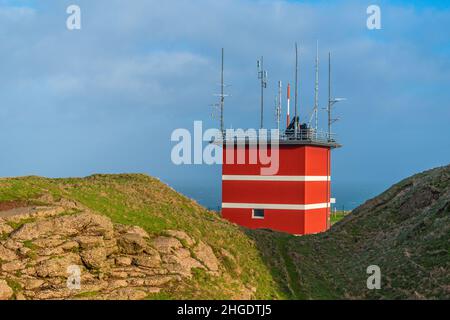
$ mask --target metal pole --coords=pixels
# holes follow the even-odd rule
[[[263,119],[264,101],[264,72],[263,57],[261,57],[261,108],[260,123],[260,127],[262,130],[263,126]]]
[[[331,52],[329,52],[328,59],[328,113],[328,140],[331,141],[331,108],[332,104],[331,91]],[[332,149],[328,148],[328,166],[327,171],[328,173],[328,177],[331,177],[331,150]],[[328,181],[328,194],[327,201],[331,203],[331,181]],[[330,206],[329,208],[328,206],[328,216],[329,214]]]
[[[287,110],[286,129],[289,126],[290,122],[290,83],[288,83],[287,88]]]
[[[331,52],[329,52],[328,61],[328,109],[327,107],[328,115],[328,139],[331,140],[331,121],[332,123],[331,114],[332,101],[331,94]]]
[[[224,120],[223,116],[224,106],[224,48],[222,48],[222,53],[221,72],[221,102],[220,109],[221,107],[220,124],[220,129],[223,136],[224,130]]]
[[[298,121],[297,114],[298,86],[298,52],[297,43],[295,43],[295,96],[294,100],[295,110],[295,136],[297,139]]]
[[[282,82],[280,81],[278,81],[278,91],[277,108],[277,128],[279,131],[280,127],[281,109],[281,104],[282,96],[281,98],[282,92]]]
[[[314,109],[315,125],[315,129],[317,135],[318,125],[318,103],[319,83],[319,51],[318,42],[317,40],[316,49],[316,70],[315,89],[315,98]]]

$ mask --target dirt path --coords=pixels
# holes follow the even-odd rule
[[[31,206],[28,202],[24,201],[2,201],[4,202],[0,202],[0,218],[6,217],[10,217],[18,215],[22,215],[34,212],[35,208]]]
[[[17,208],[9,210],[4,211],[0,211],[0,218],[10,217],[14,216],[27,214],[35,212],[37,210],[33,207],[25,207],[21,208]]]

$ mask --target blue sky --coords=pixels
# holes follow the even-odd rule
[[[265,115],[267,126],[275,126],[272,106],[278,80],[293,82],[293,43],[298,40],[300,47],[300,113],[305,118],[313,103],[315,42],[319,39],[321,64],[320,105],[326,104],[326,58],[328,50],[333,52],[335,96],[347,97],[347,101],[337,106],[337,114],[341,119],[334,127],[344,147],[333,153],[333,188],[339,203],[350,207],[378,193],[399,180],[416,172],[450,163],[450,34],[450,8],[445,1],[236,1],[140,1],[99,0],[93,1],[0,1],[0,142],[2,146],[0,161],[0,176],[40,175],[53,177],[89,175],[93,173],[143,172],[157,177],[211,207],[220,200],[220,166],[174,166],[170,160],[170,133],[177,128],[192,128],[193,120],[203,120],[206,126],[217,126],[217,121],[211,118],[209,104],[216,102],[213,94],[218,92],[220,48],[226,47],[226,78],[231,96],[226,101],[225,122],[227,127],[256,127],[258,123],[259,94],[255,60],[263,54],[269,74]],[[69,32],[66,27],[66,7],[71,4],[79,4],[82,14],[82,30]],[[366,7],[378,3],[382,14],[382,30],[366,29]],[[325,115],[322,111],[320,125],[324,126]]]

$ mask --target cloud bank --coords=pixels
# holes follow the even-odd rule
[[[223,1],[99,1],[0,2],[0,141],[4,149],[0,162],[0,176],[10,176],[32,174],[51,176],[87,175],[96,172],[149,172],[175,184],[190,183],[193,177],[203,176],[198,186],[217,185],[221,168],[196,168],[176,167],[170,163],[170,133],[174,128],[192,126],[193,120],[204,120],[206,125],[217,126],[217,121],[211,119],[209,104],[217,102],[213,94],[218,92],[220,48],[226,48],[226,82],[232,86],[226,89],[231,95],[226,101],[226,127],[254,127],[258,125],[259,95],[255,60],[263,54],[269,74],[269,86],[266,92],[266,127],[275,126],[273,103],[277,81],[293,82],[293,43],[298,40],[300,47],[300,114],[307,119],[313,102],[315,43],[319,40],[321,64],[320,105],[326,105],[327,80],[326,59],[329,50],[333,53],[333,89],[336,95],[346,97],[348,101],[339,105],[337,112],[341,119],[334,127],[345,147],[335,152],[334,163],[335,181],[348,184],[365,183],[384,187],[398,179],[414,172],[447,162],[450,157],[449,129],[450,37],[446,31],[450,26],[450,12],[447,8],[418,7],[381,1],[382,30],[371,31],[366,28],[366,7],[371,4],[359,1],[309,2],[231,0]],[[82,14],[82,30],[69,32],[65,26],[66,8],[71,4],[80,5]],[[325,114],[321,113],[321,125],[325,124]]]

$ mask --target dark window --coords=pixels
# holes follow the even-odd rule
[[[264,217],[264,209],[253,209],[253,218],[263,219]]]

